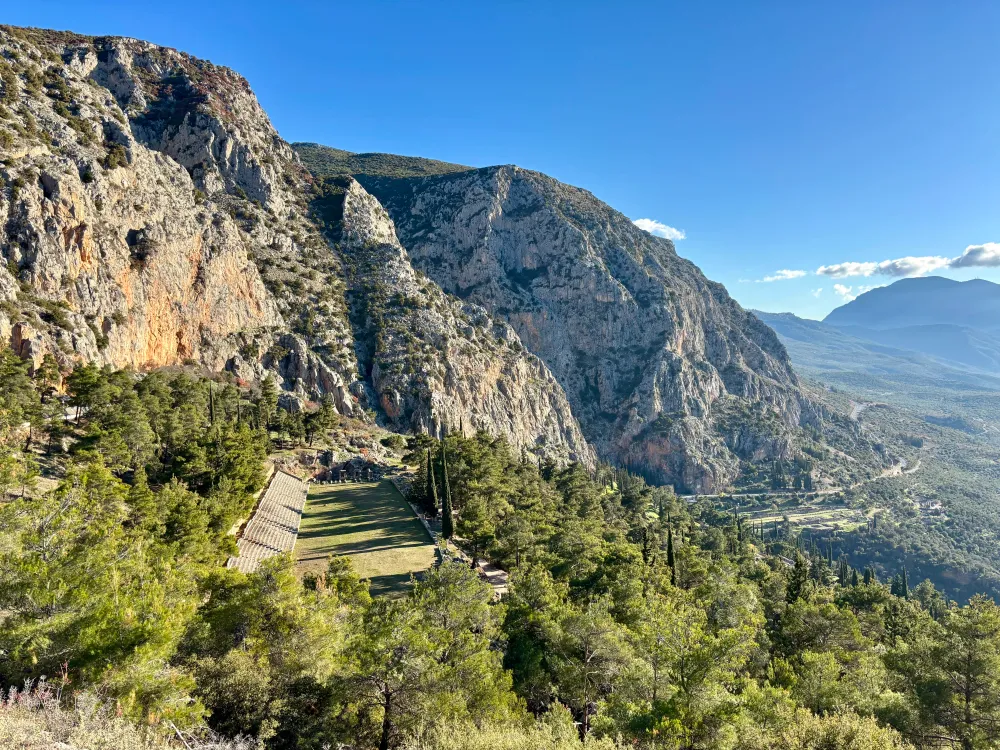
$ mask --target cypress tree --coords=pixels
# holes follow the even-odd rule
[[[667,561],[670,568],[671,585],[676,585],[675,560],[673,539],[672,532],[672,527],[668,525],[667,552]]]
[[[431,451],[428,447],[426,454],[426,466],[427,476],[424,500],[424,507],[428,516],[432,518],[437,515],[437,510],[438,500],[434,467],[432,459]]]
[[[856,588],[859,584],[858,574],[856,569],[853,569],[851,575],[851,586]]]
[[[869,584],[873,583],[873,578],[874,578],[872,570],[870,567],[865,567],[863,581],[865,585],[869,585]]]
[[[909,592],[908,591],[908,584],[906,570],[903,566],[900,576],[900,596],[905,599],[908,599]]]
[[[442,453],[443,489],[442,518],[442,535],[444,539],[448,540],[452,538],[454,533],[454,524],[451,493],[447,467],[446,450],[443,440],[441,445]]]

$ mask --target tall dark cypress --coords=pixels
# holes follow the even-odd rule
[[[900,580],[900,596],[905,599],[909,599],[908,582],[905,567],[903,567],[901,571]]]
[[[442,535],[444,539],[448,540],[452,538],[454,533],[454,525],[452,501],[447,465],[446,450],[445,444],[443,440],[441,445],[442,453],[443,491],[442,516]]]
[[[435,474],[432,458],[431,450],[427,448],[426,457],[426,466],[427,476],[424,503],[424,509],[428,516],[434,518],[437,514],[437,509],[438,501]]]
[[[672,527],[668,525],[667,552],[667,561],[670,568],[671,585],[676,585],[676,579],[675,558],[672,531]]]

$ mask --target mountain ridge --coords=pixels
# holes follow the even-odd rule
[[[830,312],[823,320],[828,324],[842,326],[855,325],[868,328],[878,329],[927,324],[947,324],[967,326],[984,330],[995,330],[998,326],[996,317],[1000,312],[1000,285],[979,278],[963,282],[937,276],[901,279],[889,285],[872,289]]]
[[[738,473],[740,459],[789,458],[793,450],[788,440],[775,442],[772,435],[755,435],[751,425],[727,436],[716,430],[711,405],[731,397],[765,401],[790,430],[798,426],[803,411],[787,356],[773,332],[737,306],[722,286],[707,280],[694,265],[678,256],[671,241],[653,237],[585,190],[563,184],[540,173],[507,164],[454,173],[412,177],[356,175],[389,211],[415,264],[446,291],[481,305],[513,326],[528,348],[546,362],[563,385],[587,436],[603,455],[644,472],[652,479],[680,478],[684,487],[708,489],[730,483]],[[613,414],[621,402],[629,405],[632,415]],[[602,312],[591,311],[596,301]]]
[[[0,97],[9,116],[0,127],[4,182],[0,334],[36,366],[49,353],[66,369],[80,360],[139,369],[193,363],[251,384],[271,376],[298,409],[326,396],[345,417],[383,421],[400,431],[487,430],[540,457],[593,463],[596,454],[658,480],[701,491],[724,487],[739,478],[744,464],[792,459],[803,425],[821,426],[825,414],[801,391],[779,338],[662,239],[646,233],[588,192],[513,165],[475,169],[413,157],[328,151],[307,144],[305,158],[279,137],[245,79],[228,69],[140,40],[0,27]],[[326,172],[303,168],[310,148],[327,156]],[[342,213],[348,198],[365,210]]]

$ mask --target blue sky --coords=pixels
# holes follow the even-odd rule
[[[1000,228],[1000,57],[994,49],[1000,26],[1000,4],[968,2],[711,3],[547,2],[188,2],[154,3],[48,0],[3,4],[0,22],[145,38],[233,67],[247,77],[283,138],[318,142],[355,151],[381,151],[425,156],[477,166],[512,162],[588,189],[633,219],[647,218],[684,232],[676,247],[747,306],[820,318],[851,293],[918,272],[1000,281]]]

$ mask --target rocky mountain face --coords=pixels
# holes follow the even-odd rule
[[[228,69],[137,40],[0,27],[0,335],[35,366],[50,353],[66,368],[82,360],[138,369],[193,363],[251,384],[273,374],[293,405],[330,396],[342,415],[379,420],[400,431],[486,430],[540,456],[593,463],[596,455],[691,490],[705,491],[731,483],[745,463],[792,458],[795,428],[818,415],[799,389],[783,348],[772,331],[676,254],[671,242],[652,237],[586,192],[514,166],[479,169],[404,157],[303,147],[301,156],[279,137],[244,79]]]
[[[318,296],[327,289],[307,276],[302,260],[326,247],[307,217],[306,190],[311,182],[290,148],[277,136],[244,79],[233,72],[164,48],[131,39],[89,37],[4,27],[0,32],[2,178],[6,187],[0,209],[2,251],[0,332],[36,362],[49,352],[66,365],[77,359],[139,369],[196,361],[215,371],[228,368],[249,381],[274,371],[289,391],[303,398],[329,392],[344,414],[359,411],[349,388],[357,375],[342,285],[310,308],[323,320],[322,347],[297,332],[301,294],[284,290],[282,270]]]
[[[411,267],[383,208],[356,183],[343,190],[334,229],[340,240],[334,247],[312,210],[322,197],[292,148],[279,137],[244,79],[234,72],[184,54],[136,40],[0,27],[0,336],[36,365],[50,353],[66,368],[83,360],[140,370],[169,365],[198,364],[251,383],[273,374],[293,404],[330,396],[340,413],[365,419],[383,418],[399,430],[486,429],[542,456],[593,462],[593,451],[582,436],[561,388],[542,362],[524,350],[513,331],[478,308],[450,297]]]
[[[534,448],[556,458],[594,463],[595,455],[582,434],[560,385],[541,361],[525,349],[513,329],[502,321],[494,321],[481,306],[455,299],[413,267],[385,209],[352,178],[334,185],[328,200],[319,204],[331,239],[344,260],[352,322],[355,328],[360,362],[376,400],[391,425],[399,429],[413,429],[437,435],[457,429],[469,434],[480,428],[519,444],[521,435],[535,435]]]
[[[545,362],[564,389],[585,434],[604,458],[698,492],[727,485],[738,475],[741,460],[760,461],[791,456],[790,432],[815,411],[802,397],[786,353],[773,331],[733,301],[722,286],[707,280],[693,264],[678,256],[672,243],[649,234],[587,192],[513,165],[420,177],[391,177],[359,173],[358,179],[387,209],[415,265],[448,292],[479,305],[511,325],[527,348]]]

